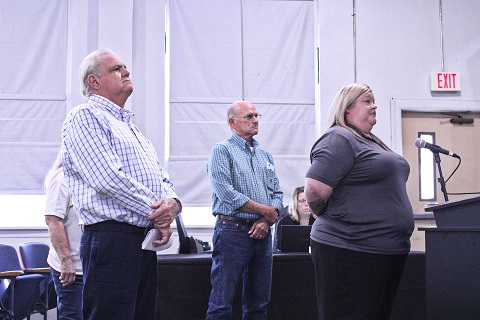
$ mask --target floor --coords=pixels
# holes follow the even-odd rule
[[[49,320],[57,320],[57,312],[56,308],[48,311],[47,318]],[[40,314],[34,314],[30,316],[30,320],[43,320],[44,318],[44,316]]]

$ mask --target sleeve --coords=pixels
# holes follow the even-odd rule
[[[84,108],[78,110],[66,125],[62,136],[68,159],[63,159],[64,170],[72,176],[77,175],[98,193],[108,197],[121,206],[138,214],[147,216],[155,211],[149,205],[159,198],[147,188],[136,180],[124,173],[121,162],[115,151],[109,142],[109,136],[110,132],[108,123],[103,123],[89,110]],[[170,181],[165,181],[168,185]]]
[[[350,140],[344,135],[334,131],[332,131],[324,136],[315,147],[312,151],[312,164],[307,172],[306,177],[314,179],[326,184],[334,189],[342,179],[346,176],[353,166],[356,158],[354,149]]]
[[[162,169],[161,173],[162,177],[162,197],[163,199],[174,198],[178,200],[178,197],[175,191],[175,189],[173,184],[164,174]]]
[[[212,150],[208,163],[207,172],[211,185],[212,191],[222,204],[229,206],[232,211],[242,206],[249,201],[248,197],[234,189],[232,175],[233,163],[228,148],[220,144],[216,144]]]
[[[281,189],[280,183],[276,171],[274,164],[273,156],[269,153],[267,153],[273,167],[273,188],[272,199],[272,203],[271,205],[277,208],[279,214],[282,211],[283,207],[283,192]]]
[[[63,219],[67,216],[70,199],[69,190],[64,179],[63,175],[59,172],[52,180],[46,189],[45,213],[44,214],[45,216],[50,215],[56,216]]]
[[[177,214],[181,213],[183,209],[183,206],[175,191],[173,183],[166,177],[163,174],[163,169],[162,171],[162,198],[165,199],[171,198],[175,199],[179,208],[179,210]]]

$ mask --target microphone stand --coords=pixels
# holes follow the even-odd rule
[[[441,191],[443,192],[445,201],[448,201],[448,197],[446,189],[446,186],[442,172],[441,166],[440,163],[441,161],[439,153],[440,152],[432,151],[434,155],[435,161],[437,164],[439,175],[438,182],[440,183],[441,187]]]

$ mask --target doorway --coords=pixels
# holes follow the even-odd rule
[[[480,100],[469,100],[454,98],[448,99],[440,98],[421,99],[403,98],[392,98],[390,106],[391,112],[390,116],[391,122],[392,137],[391,144],[392,150],[405,157],[411,166],[411,173],[407,187],[410,199],[414,207],[415,219],[415,228],[411,238],[412,245],[411,250],[416,251],[425,251],[425,235],[423,231],[418,231],[418,227],[435,227],[435,222],[432,214],[425,213],[424,209],[425,203],[418,201],[418,180],[413,181],[414,177],[418,177],[418,148],[416,148],[415,143],[419,130],[426,131],[426,123],[415,124],[407,129],[403,129],[403,116],[408,112],[426,113],[426,116],[436,114],[438,125],[444,124],[437,129],[443,131],[447,125],[451,125],[450,118],[442,114],[454,111],[461,114],[480,114]],[[461,167],[465,167],[464,163],[475,163],[466,159],[466,153],[456,148],[452,143],[457,143],[458,135],[452,135],[448,142],[443,140],[440,136],[436,136],[436,143],[440,145],[445,149],[451,150],[460,155],[462,159]],[[447,184],[447,192],[454,192],[453,179],[460,181],[460,175],[456,172],[453,178]],[[441,166],[445,176],[451,174],[447,165],[446,156],[442,156]],[[476,148],[468,151],[473,152],[480,149],[480,143],[478,138],[469,138]],[[479,122],[476,119],[472,126],[480,126]],[[467,180],[472,180],[469,174]],[[411,136],[405,137],[406,134],[411,134]],[[428,117],[424,120],[428,123]],[[403,151],[404,147],[408,150]],[[465,187],[461,190],[467,190]],[[478,115],[474,116],[478,119]],[[456,129],[462,129],[462,127]]]
[[[411,251],[425,251],[425,236],[424,231],[418,231],[419,227],[436,227],[433,214],[425,212],[424,208],[427,203],[441,203],[445,201],[438,180],[433,181],[436,196],[435,200],[420,200],[419,167],[419,159],[420,149],[416,147],[415,142],[420,132],[427,132],[436,134],[434,143],[445,149],[450,150],[460,156],[461,163],[458,169],[446,183],[446,189],[449,201],[474,195],[472,193],[480,191],[480,173],[477,166],[480,160],[480,112],[469,112],[455,113],[454,117],[451,112],[426,112],[408,111],[402,110],[401,115],[401,148],[403,157],[410,163],[410,175],[407,184],[407,192],[412,205],[415,216],[415,228],[411,238]],[[458,159],[440,153],[440,164],[445,181],[447,180],[459,163]],[[474,119],[473,124],[452,124],[449,120],[457,116]],[[438,168],[435,162],[433,167],[438,179]]]
[[[441,112],[443,113],[403,111],[402,116],[402,148],[404,158],[409,162],[411,169],[409,179],[407,183],[407,190],[415,214],[425,213],[424,208],[427,203],[441,203],[445,201],[443,192],[438,181],[434,181],[436,199],[429,200],[420,200],[420,178],[419,161],[420,149],[416,147],[415,142],[421,132],[433,133],[435,137],[434,143],[459,155],[461,162],[456,158],[440,153],[440,164],[446,184],[446,189],[448,196],[448,200],[458,199],[473,196],[480,191],[480,174],[478,167],[480,160],[480,113],[469,112],[463,113]],[[473,124],[454,124],[449,120],[460,117],[473,119]],[[438,179],[438,170],[437,163],[434,168]],[[460,166],[454,174],[453,172],[460,162]]]

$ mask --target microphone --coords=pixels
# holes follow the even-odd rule
[[[434,144],[431,144],[427,142],[423,139],[421,138],[417,138],[415,142],[416,147],[419,148],[424,148],[428,149],[433,152],[440,153],[454,157],[460,159],[460,157],[456,154],[448,150],[442,148]]]

